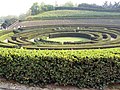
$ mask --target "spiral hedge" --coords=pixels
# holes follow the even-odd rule
[[[3,77],[8,79],[17,81],[21,83],[32,85],[44,85],[54,83],[54,84],[63,85],[74,85],[79,87],[92,88],[97,88],[101,89],[105,86],[112,83],[120,83],[120,48],[119,50],[120,44],[120,27],[118,26],[92,25],[87,25],[72,24],[68,25],[52,25],[25,27],[20,28],[16,29],[6,30],[0,31],[0,47],[4,47],[0,49],[0,77]],[[84,41],[77,41],[71,42],[73,41],[62,42],[64,43],[54,41],[50,41],[46,38],[66,37],[75,37],[86,38],[90,40]],[[115,48],[113,49],[103,49],[105,48]],[[35,49],[33,50],[25,50],[27,49]],[[84,50],[79,50],[81,49],[86,49]],[[13,49],[8,49],[8,48],[12,48]],[[22,49],[17,49],[20,48]],[[89,49],[91,50],[86,50]]]
[[[120,31],[119,27],[113,27],[93,26],[88,26],[84,27],[77,25],[69,26],[71,25],[62,25],[58,26],[51,26],[37,27],[39,28],[34,27],[30,27],[22,28],[22,30],[20,30],[18,29],[9,31],[9,33],[15,33],[6,38],[8,39],[8,42],[6,43],[5,44],[2,40],[1,42],[1,46],[4,47],[19,48],[34,49],[39,49],[43,50],[44,49],[48,49],[53,50],[53,49],[57,50],[66,49],[90,49],[107,48],[120,47],[119,42],[120,44]],[[56,37],[83,37],[89,39],[88,41],[82,42],[81,41],[75,42],[64,42],[61,44],[60,42],[56,42],[47,40],[47,38],[54,38]],[[32,40],[34,41],[31,41]]]

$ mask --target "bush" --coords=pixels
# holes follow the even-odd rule
[[[51,83],[57,84],[60,85],[74,85],[80,87],[85,87],[90,88],[88,87],[97,88],[102,88],[108,84],[111,83],[120,82],[120,49],[116,49],[90,50],[71,50],[73,51],[67,50],[43,50],[36,51],[38,50],[34,50],[14,49],[5,49],[1,48],[0,51],[0,76],[12,80],[10,79],[15,80],[21,83],[33,85],[45,85]]]
[[[61,6],[59,7],[55,7],[55,10],[86,10],[93,11],[106,12],[120,12],[119,8],[114,9],[106,8],[100,8],[86,7],[65,7]]]

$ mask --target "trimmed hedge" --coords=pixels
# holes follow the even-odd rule
[[[65,7],[59,6],[61,7],[55,7],[55,10],[86,10],[93,11],[106,12],[120,12],[120,10],[118,8],[114,9],[110,9],[102,8],[92,8],[88,7],[90,8],[86,7]]]
[[[15,48],[20,48],[33,49],[52,50],[60,50],[65,49],[63,50],[78,49],[97,49],[102,48],[100,49],[107,48],[120,47],[120,31],[118,26],[106,26],[104,27],[100,25],[99,26],[91,25],[85,25],[81,26],[81,25],[74,24],[72,25],[61,25],[53,26],[55,25],[49,26],[42,26],[38,28],[30,29],[30,27],[25,27],[23,31],[19,33],[15,34],[11,37],[8,38],[8,43],[6,43],[6,45],[10,44],[14,44],[15,46]],[[45,40],[48,36],[52,36],[56,37],[61,36],[68,36],[66,35],[71,36],[81,36],[86,38],[90,38],[91,39],[90,41],[82,42],[70,42],[60,43],[52,42]],[[36,40],[43,39],[37,42],[33,42],[29,41],[32,39]],[[107,34],[106,39],[105,39],[103,34]],[[1,46],[2,47],[4,47],[3,43]],[[13,33],[12,30],[11,32]],[[24,38],[25,37],[27,38]]]
[[[73,85],[84,88],[82,87],[90,88],[88,87],[95,88],[100,88],[100,89],[109,84],[112,83],[120,82],[120,49],[112,49],[84,50],[42,50],[44,51],[40,50],[39,51],[35,50],[13,49],[6,49],[0,48],[0,76],[6,78],[10,80],[15,80],[21,83],[33,85],[44,85],[52,83],[60,85]]]
[[[91,37],[92,36],[87,33],[83,33],[77,32],[78,33],[74,32],[58,32],[56,33],[51,33],[49,34],[49,38],[53,38],[62,37],[80,37],[90,39]]]

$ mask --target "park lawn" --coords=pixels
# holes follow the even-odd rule
[[[50,41],[63,42],[71,42],[84,41],[88,41],[89,39],[77,37],[60,37],[56,38],[52,38],[46,39]]]

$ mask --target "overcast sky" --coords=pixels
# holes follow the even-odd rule
[[[90,3],[90,4],[94,3],[100,5],[101,5],[107,0],[2,0],[0,2],[0,16],[15,15],[19,15],[26,12],[27,10],[28,12],[28,10],[34,2],[38,2],[39,3],[44,2],[46,4],[51,4],[55,5],[55,3],[56,1],[58,5],[61,5],[65,3],[66,2],[71,1],[75,4],[84,3]],[[106,1],[110,2],[111,1],[112,3],[116,1],[116,2],[120,1],[120,0],[108,0]]]

